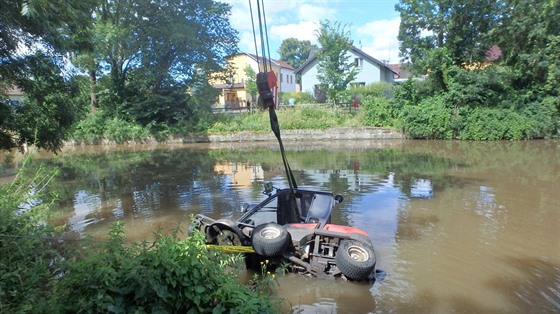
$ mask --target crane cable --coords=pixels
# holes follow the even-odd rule
[[[262,58],[259,58],[253,11],[252,8],[251,0],[249,2],[255,49],[255,52],[259,69],[257,76],[257,85],[259,92],[259,97],[264,107],[268,107],[271,126],[273,132],[278,140],[285,170],[292,196],[294,196],[294,190],[298,188],[285,154],[284,146],[281,138],[278,120],[275,110],[274,96],[271,89],[276,87],[277,80],[272,68],[272,58],[271,60],[266,21],[266,15],[263,0],[256,0],[257,6],[257,11]],[[295,202],[295,197],[291,197]],[[260,61],[262,59],[262,68]]]

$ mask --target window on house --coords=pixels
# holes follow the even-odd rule
[[[356,67],[363,67],[363,59],[361,58],[355,58],[354,63]]]
[[[283,74],[280,74],[280,83],[284,82],[283,81]]]

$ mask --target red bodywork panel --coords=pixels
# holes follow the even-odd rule
[[[331,224],[326,224],[323,229],[325,230],[342,233],[354,233],[361,234],[367,236],[369,235],[364,231],[360,229],[354,227],[348,226],[339,225]]]
[[[330,224],[326,224],[323,229],[323,230],[342,233],[354,233],[361,234],[367,236],[369,235],[364,231],[360,229],[353,227],[340,225]],[[284,225],[287,227],[293,228],[310,229],[314,229],[319,225],[315,223],[296,223],[292,224]]]
[[[316,223],[294,223],[292,224],[288,224],[284,226],[287,227],[294,228],[309,229],[314,229],[319,225]]]

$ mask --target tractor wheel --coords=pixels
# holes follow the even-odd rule
[[[221,234],[216,235],[216,239],[217,245],[224,246],[241,246],[241,242],[239,236],[231,230],[226,229],[221,231]]]
[[[373,248],[373,244],[372,239],[368,236],[362,234],[356,233],[351,233],[350,236],[353,240],[356,240],[363,243],[364,244],[369,246],[372,248]]]
[[[375,254],[371,246],[355,240],[342,240],[335,256],[336,264],[338,268],[348,279],[355,280],[366,280],[373,272],[375,268],[376,260]]]
[[[271,257],[281,255],[285,251],[290,240],[290,236],[286,228],[275,223],[268,223],[257,226],[252,233],[252,246],[257,254],[266,257]]]

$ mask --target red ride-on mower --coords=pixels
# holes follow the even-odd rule
[[[333,205],[342,201],[342,196],[338,195],[333,197],[332,193],[299,189],[275,189],[270,183],[265,186],[265,194],[269,196],[259,204],[251,206],[244,206],[245,212],[237,222],[222,219],[215,220],[203,215],[197,215],[192,227],[201,231],[205,234],[208,244],[215,248],[235,252],[245,252],[247,266],[256,270],[260,267],[259,261],[266,258],[276,264],[282,261],[287,262],[291,271],[321,277],[344,277],[351,280],[364,280],[373,279],[375,271],[376,259],[372,243],[366,232],[353,227],[330,224]]]

